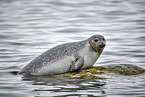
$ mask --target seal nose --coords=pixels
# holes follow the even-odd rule
[[[98,44],[100,48],[102,48],[106,46],[107,45],[103,42],[101,42]]]

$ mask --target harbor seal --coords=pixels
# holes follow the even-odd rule
[[[101,35],[94,35],[89,38],[83,41],[68,43],[60,45],[57,46],[52,48],[53,49],[48,50],[37,57],[33,60],[21,70],[20,69],[19,74],[28,75],[48,75],[65,73],[70,72],[79,71],[77,70],[88,68],[92,66],[97,60],[101,54],[103,50],[106,45],[106,43],[105,38]]]

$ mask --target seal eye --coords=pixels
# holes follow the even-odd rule
[[[104,40],[106,39],[102,38],[103,41],[106,41]]]
[[[98,42],[98,39],[95,39],[94,42]]]

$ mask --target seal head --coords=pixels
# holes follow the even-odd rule
[[[99,52],[97,53],[101,54],[103,50],[106,45],[106,43],[105,38],[101,35],[95,35],[91,37],[87,40],[89,40],[89,44],[95,52]]]

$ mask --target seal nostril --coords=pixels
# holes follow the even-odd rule
[[[102,47],[105,47],[107,45],[103,44]]]

